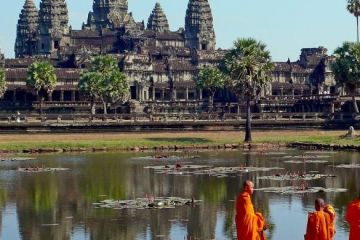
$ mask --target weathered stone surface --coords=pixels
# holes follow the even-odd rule
[[[17,31],[15,46],[15,56],[18,57],[31,56],[36,53],[37,49],[37,36],[39,16],[38,15],[38,11],[33,1],[34,0],[26,0],[22,10],[19,16],[17,27]]]
[[[169,30],[169,26],[167,18],[161,7],[162,6],[158,3],[157,2],[148,20],[147,28],[156,32],[168,32]]]
[[[185,32],[186,44],[191,48],[199,49],[204,50],[215,50],[216,41],[215,38],[215,32],[213,26],[213,18],[211,9],[208,0],[190,0],[188,4],[185,21]]]

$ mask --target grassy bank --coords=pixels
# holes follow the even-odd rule
[[[232,131],[233,132],[184,132],[138,133],[112,133],[66,134],[6,134],[0,135],[0,150],[5,151],[18,151],[43,148],[44,149],[56,148],[60,149],[93,148],[124,149],[145,146],[149,148],[159,146],[174,146],[205,145],[241,144],[245,133]],[[255,143],[285,143],[300,142],[360,146],[360,139],[344,139],[340,137],[346,133],[343,131],[333,131],[306,130],[302,131],[255,131],[253,134],[253,139]]]

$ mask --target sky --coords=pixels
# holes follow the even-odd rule
[[[345,41],[356,41],[356,24],[355,17],[348,13],[346,9],[346,0],[209,0],[214,18],[214,26],[217,38],[217,48],[230,49],[237,38],[251,37],[263,42],[267,45],[274,61],[286,61],[289,57],[293,62],[299,58],[301,48],[325,46],[330,54]],[[159,2],[167,15],[171,30],[176,30],[180,27],[184,27],[184,21],[188,0],[129,0],[129,10],[137,21],[147,20],[156,2]],[[2,0],[0,10],[0,48],[7,58],[14,58],[14,46],[17,20],[25,0],[14,0],[8,1]],[[87,20],[87,15],[92,7],[92,0],[67,0],[70,22],[73,29],[80,29],[83,22]],[[40,0],[34,0],[38,7]]]

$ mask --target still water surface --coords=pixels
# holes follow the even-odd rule
[[[236,152],[215,152],[195,153],[199,158],[194,159],[187,157],[180,160],[154,160],[141,157],[152,155],[151,153],[106,153],[67,155],[38,155],[36,160],[29,162],[24,161],[0,162],[0,239],[7,240],[62,240],[71,239],[75,240],[170,239],[236,239],[234,220],[234,201],[241,188],[241,183],[246,179],[252,179],[258,187],[285,186],[299,183],[288,181],[257,180],[258,176],[289,172],[316,171],[320,173],[337,175],[336,177],[310,181],[306,185],[331,188],[348,188],[347,193],[317,193],[298,195],[287,195],[275,193],[255,192],[254,203],[256,209],[264,214],[271,225],[271,229],[267,233],[268,238],[274,240],[302,240],[306,225],[307,212],[313,210],[313,203],[316,197],[323,197],[337,209],[337,232],[335,240],[347,239],[348,229],[344,219],[346,207],[349,201],[355,198],[360,188],[360,169],[346,169],[334,167],[340,164],[359,163],[360,154],[356,153],[328,153],[327,163],[311,163],[301,164],[285,163],[285,156],[309,154],[295,150],[287,150],[286,154],[278,152],[279,155]],[[184,176],[160,174],[144,167],[151,165],[176,164],[197,164],[217,166],[244,166],[281,167],[287,170],[274,170],[270,172],[245,173],[221,178],[206,175],[196,176]],[[133,199],[148,195],[163,197],[172,196],[187,198],[194,197],[203,201],[198,207],[185,206],[174,209],[150,210],[119,210],[94,208],[93,203],[106,199]],[[35,166],[70,168],[70,171],[50,173],[22,173],[15,170],[19,167]]]

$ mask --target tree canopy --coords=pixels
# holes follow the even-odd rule
[[[345,42],[342,46],[338,47],[334,52],[335,60],[331,65],[332,70],[335,77],[336,82],[340,85],[344,85],[347,87],[348,91],[353,92],[360,83],[360,43]]]
[[[5,94],[7,88],[6,79],[5,73],[4,69],[0,69],[0,98],[4,96],[3,95]]]
[[[224,88],[225,82],[225,76],[218,68],[214,67],[206,67],[202,69],[201,69],[199,73],[198,79],[196,83],[198,88],[206,90],[210,93],[211,100],[211,104],[212,104],[213,98],[216,91],[220,89]]]
[[[55,69],[49,62],[43,61],[38,61],[31,64],[28,69],[27,86],[28,86],[34,89],[38,93],[42,90],[46,91],[48,93],[52,91],[55,87],[57,83],[57,79],[55,71]]]
[[[93,59],[89,70],[83,73],[80,78],[79,85],[79,89],[84,92],[88,94],[93,100],[98,100],[103,102],[104,108],[104,113],[107,113],[106,107],[107,103],[112,103],[125,100],[128,94],[129,90],[129,84],[126,77],[120,70],[116,59],[112,57],[107,55],[98,56]]]
[[[227,85],[238,97],[243,96],[248,99],[252,99],[256,96],[260,94],[261,90],[271,81],[271,74],[273,67],[271,60],[270,52],[266,49],[266,45],[251,38],[239,39],[235,41],[234,46],[225,56],[222,62],[221,67],[223,71],[228,77]]]

